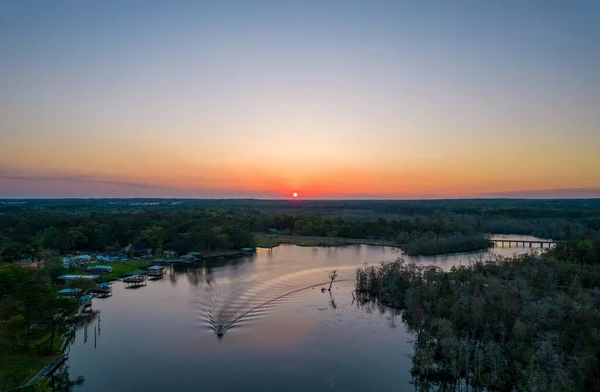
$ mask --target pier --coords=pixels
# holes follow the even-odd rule
[[[138,287],[146,285],[146,273],[141,270],[137,270],[127,274],[126,275],[122,280],[125,284],[126,289],[127,288],[131,288]]]
[[[496,239],[490,240],[493,242],[495,247],[504,247],[507,243],[509,248],[514,246],[515,247],[527,247],[531,248],[536,247],[544,248],[545,247],[549,248],[553,245],[557,244],[557,241],[549,240],[526,240]]]
[[[27,390],[33,390],[36,383],[40,378],[46,379],[53,374],[53,372],[63,364],[67,359],[67,355],[63,353],[58,355],[53,359],[43,368],[35,375],[25,384],[21,387],[16,389]]]

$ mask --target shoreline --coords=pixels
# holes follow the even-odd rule
[[[390,240],[374,239],[357,239],[337,237],[302,236],[298,235],[279,235],[275,236],[261,235],[255,235],[257,247],[270,249],[283,244],[294,245],[305,247],[329,247],[355,245],[386,246],[400,248],[400,246],[395,242]]]
[[[411,257],[431,257],[455,254],[468,253],[474,253],[495,248],[493,246],[483,249],[467,251],[462,251],[448,252],[430,255],[409,255],[405,253],[402,246],[388,240],[366,239],[350,239],[338,237],[318,237],[286,235],[271,236],[263,235],[257,235],[257,248],[267,249],[271,249],[281,245],[293,245],[303,247],[339,247],[355,245],[381,246],[394,248],[402,250],[403,255]],[[95,281],[100,282],[117,281],[124,277],[127,273],[140,269],[144,270],[148,267],[156,263],[161,263],[161,261],[141,259],[131,259],[125,262],[120,262],[114,263],[114,266],[124,266],[111,273],[102,275]],[[203,257],[203,260],[212,260],[216,259],[242,257],[245,253],[238,250],[230,250],[221,252],[212,252]],[[64,354],[69,339],[65,337],[60,352],[54,356],[49,358],[42,370],[59,357]],[[197,264],[201,260],[188,264]],[[76,331],[70,331],[73,335]]]
[[[270,249],[274,248],[280,245],[294,245],[304,247],[333,247],[357,245],[379,246],[396,248],[402,250],[403,255],[411,257],[431,257],[456,254],[469,253],[473,253],[493,249],[494,245],[471,250],[454,250],[432,254],[408,254],[405,250],[408,244],[399,244],[391,240],[369,239],[357,239],[337,237],[316,237],[292,235],[286,235],[270,236],[263,235],[255,237],[257,241],[257,248]]]

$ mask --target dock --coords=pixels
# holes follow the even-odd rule
[[[125,283],[126,288],[130,288],[143,286],[146,285],[146,274],[144,271],[140,270],[136,270],[136,271],[131,272],[125,277],[121,280]]]
[[[164,266],[154,265],[152,266],[147,268],[147,276],[151,279],[159,279],[163,277],[164,273]]]
[[[110,282],[103,282],[103,283],[96,284],[98,285],[92,290],[97,298],[104,298],[112,295],[112,287]]]
[[[59,367],[67,360],[67,354],[59,354],[53,359],[43,368],[26,383],[20,389],[28,390],[28,389],[33,387],[40,378],[47,378]]]

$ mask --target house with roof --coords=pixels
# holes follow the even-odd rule
[[[93,265],[88,267],[87,266],[87,270],[94,273],[101,273],[99,274],[107,273],[111,273],[113,270],[111,266],[97,265]]]
[[[118,253],[104,253],[96,256],[96,259],[99,261],[111,262],[122,261],[127,261],[128,259],[127,255]]]
[[[70,259],[74,262],[79,263],[88,263],[92,261],[92,257],[90,255],[84,254],[82,255],[75,256]]]
[[[133,255],[141,257],[146,256],[150,256],[152,253],[152,247],[148,244],[144,242],[141,242],[133,244],[130,250],[133,254]]]

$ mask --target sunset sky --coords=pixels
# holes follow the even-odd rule
[[[400,198],[522,195],[529,196],[600,196],[600,1],[225,1],[0,1],[0,197],[236,197],[287,198],[294,192],[305,198]]]

